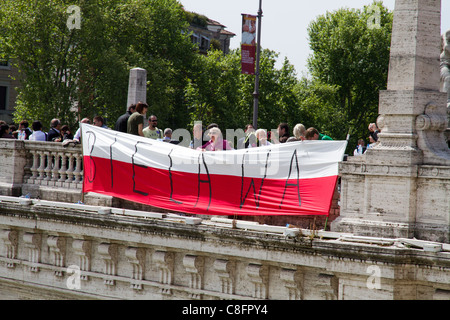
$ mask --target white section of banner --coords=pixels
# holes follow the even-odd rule
[[[158,169],[198,174],[200,165],[201,173],[206,173],[204,164],[206,164],[210,174],[237,176],[241,177],[245,166],[245,176],[251,178],[260,178],[264,176],[268,179],[288,179],[290,170],[284,168],[291,166],[292,175],[297,172],[297,163],[301,179],[305,179],[338,176],[338,165],[343,159],[347,143],[346,141],[313,141],[295,142],[241,150],[206,152],[192,149],[164,142],[136,136],[81,123],[82,131],[83,155],[142,165]]]

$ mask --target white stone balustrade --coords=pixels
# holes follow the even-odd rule
[[[278,227],[265,226],[264,230],[254,225],[234,228],[229,224],[204,220],[198,224],[185,224],[181,215],[178,220],[172,215],[155,216],[150,213],[111,209],[106,215],[99,207],[32,200],[31,204],[14,197],[1,196],[0,201],[0,299],[74,299],[78,298],[176,300],[269,300],[384,299],[450,299],[450,245],[410,239],[381,239],[325,232],[314,238],[301,229],[297,237],[289,237]]]

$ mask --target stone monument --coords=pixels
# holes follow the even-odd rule
[[[450,188],[450,153],[444,134],[447,128],[447,94],[440,91],[441,17],[441,0],[396,0],[394,18],[387,90],[380,92],[379,117],[377,122],[380,129],[379,142],[374,149],[368,150],[364,156],[351,158],[341,165],[341,215],[332,225],[333,231],[346,232],[367,236],[416,238],[432,241],[449,242]]]
[[[128,95],[126,111],[130,105],[139,102],[139,101],[146,102],[147,92],[147,70],[140,68],[135,68],[130,70],[129,82]]]
[[[134,68],[130,70],[129,81],[128,96],[126,110],[127,112],[130,105],[135,104],[139,102],[147,102],[147,70],[140,68]],[[146,114],[144,117],[144,129],[148,124],[148,120]]]

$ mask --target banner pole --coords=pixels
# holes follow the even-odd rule
[[[83,170],[82,187],[81,201],[84,205],[85,201],[85,179],[84,164],[83,165]],[[82,142],[83,144],[82,131],[83,131],[81,127],[82,127],[81,119],[79,123],[80,132],[80,136],[82,150],[83,160],[82,162],[84,163],[84,159],[83,148]]]
[[[255,85],[255,90],[253,94],[254,98],[253,113],[253,126],[255,130],[258,128],[258,119],[259,99],[259,86],[260,78],[259,80],[260,74],[260,63],[261,41],[261,33],[262,13],[263,15],[262,6],[262,0],[259,0],[258,23],[257,46],[256,62]]]

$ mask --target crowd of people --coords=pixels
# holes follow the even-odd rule
[[[189,147],[197,150],[212,151],[241,149],[257,147],[280,143],[286,143],[309,140],[334,140],[330,137],[321,133],[313,127],[307,129],[303,124],[296,124],[291,132],[289,124],[280,122],[276,131],[267,131],[263,129],[256,130],[250,123],[244,127],[245,136],[237,141],[236,147],[233,141],[227,141],[223,136],[222,132],[217,124],[213,123],[205,127],[198,122],[193,129],[193,137],[190,143]],[[9,125],[0,120],[0,138],[36,141],[45,141],[66,143],[70,142],[81,143],[81,132],[80,127],[73,135],[68,125],[63,125],[59,119],[53,119],[50,123],[50,128],[49,132],[44,132],[42,122],[34,121],[30,130],[28,120],[21,121],[18,126]],[[163,130],[158,127],[158,119],[156,115],[151,115],[148,120],[149,125],[145,126],[145,117],[149,109],[147,103],[139,102],[130,106],[127,112],[118,118],[114,126],[114,130],[125,133],[176,144],[180,142],[172,140],[172,129],[168,128]],[[360,139],[354,152],[355,156],[363,154],[377,142],[379,130],[375,123],[371,123],[368,128],[370,133],[369,138],[370,143],[366,146],[364,139]],[[94,116],[92,123],[95,126],[108,129],[102,116]],[[90,118],[84,118],[79,122],[91,124]]]

